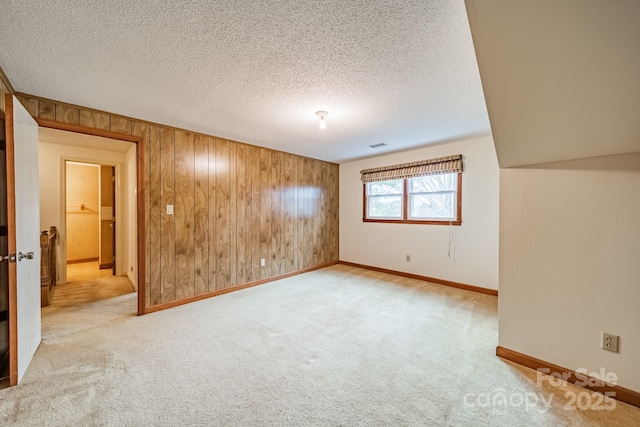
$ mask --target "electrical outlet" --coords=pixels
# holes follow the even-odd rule
[[[406,262],[411,262],[411,257],[410,255],[406,255]]]
[[[603,332],[602,331],[601,344],[601,348],[612,352],[619,353],[619,336],[617,336]]]
[[[175,214],[174,213],[174,206],[172,205],[166,205],[166,214],[171,215]]]
[[[267,264],[266,263],[265,259],[261,259],[260,262],[261,267],[263,267]]]

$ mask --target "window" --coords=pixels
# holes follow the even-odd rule
[[[389,181],[375,182],[365,184],[367,187],[367,218],[390,219],[402,219],[404,211],[403,207],[404,191],[404,180],[393,180]]]
[[[364,199],[363,222],[409,223],[455,225],[461,225],[461,200],[462,168],[461,155],[372,169],[361,171],[364,188]]]
[[[408,217],[411,219],[417,219],[422,220],[426,219],[451,221],[457,219],[457,188],[458,174],[439,174],[413,178],[408,179],[408,186],[409,208]]]

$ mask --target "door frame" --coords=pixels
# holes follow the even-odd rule
[[[102,161],[85,156],[62,155],[60,158],[60,214],[61,221],[58,225],[58,229],[62,236],[67,236],[67,196],[66,192],[67,180],[66,174],[67,162],[75,162],[95,165],[112,167],[115,173],[117,186],[124,187],[123,180],[123,174],[125,169],[125,163]],[[61,283],[66,283],[67,272],[66,271],[66,263],[68,259],[68,238],[60,240],[62,252],[58,259],[65,268],[58,270]],[[114,268],[116,257],[125,266],[124,253],[122,246],[122,242],[126,240],[125,236],[121,235],[117,239],[114,235],[114,253],[113,257],[114,261]],[[125,191],[125,188],[118,188],[116,200],[122,205]],[[114,217],[125,218],[125,213],[119,208],[113,212]],[[117,275],[115,268],[112,274]],[[116,245],[116,239],[119,246]],[[101,236],[99,238],[101,242]]]
[[[138,315],[145,315],[145,295],[146,291],[145,282],[145,245],[146,239],[145,216],[145,199],[146,189],[144,177],[144,154],[146,151],[145,143],[146,144],[145,138],[106,130],[91,128],[73,124],[64,123],[46,119],[36,118],[35,120],[41,128],[42,127],[88,135],[98,136],[113,139],[136,143],[136,151],[137,207],[136,211],[137,215],[137,277]]]

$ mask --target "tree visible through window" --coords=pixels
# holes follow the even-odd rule
[[[373,182],[368,184],[368,197],[369,201],[368,208],[368,216],[379,218],[401,218],[403,213],[403,180],[394,180],[390,181]]]
[[[410,178],[365,183],[364,214],[364,221],[384,222],[420,223],[461,225],[461,173],[441,173]]]
[[[441,174],[412,178],[408,179],[409,189],[409,202],[410,208],[409,217],[413,219],[423,219],[452,220],[456,219],[456,202],[457,174]]]

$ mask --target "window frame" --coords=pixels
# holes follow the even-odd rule
[[[363,222],[384,223],[417,224],[440,225],[449,225],[460,226],[462,223],[462,172],[457,172],[456,207],[456,218],[453,220],[445,220],[427,219],[423,220],[417,219],[409,219],[409,199],[410,195],[409,190],[409,178],[402,178],[403,182],[402,203],[402,218],[395,219],[391,218],[370,218],[367,216],[368,208],[368,203],[369,197],[367,193],[367,183],[363,183]]]

